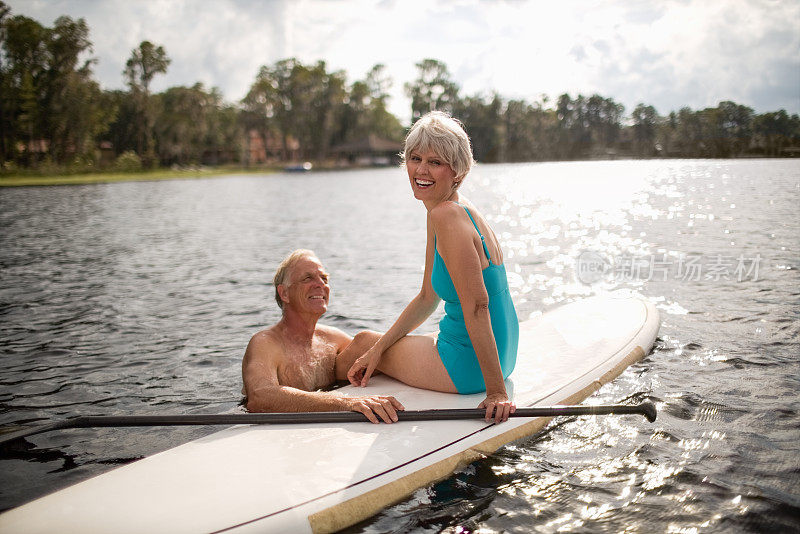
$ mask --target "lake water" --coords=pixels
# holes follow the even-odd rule
[[[592,403],[650,399],[660,408],[654,425],[633,417],[565,418],[554,421],[543,433],[511,445],[348,530],[352,532],[781,532],[800,531],[800,162],[790,160],[668,160],[479,165],[461,189],[488,217],[503,244],[514,299],[521,320],[582,296],[618,290],[641,294],[655,303],[663,316],[655,351],[588,400]],[[63,187],[0,189],[0,424],[27,424],[73,415],[145,413],[208,413],[234,410],[239,402],[241,356],[251,334],[279,318],[269,281],[279,260],[293,248],[314,248],[332,274],[332,300],[325,321],[352,334],[362,329],[385,330],[420,286],[424,256],[424,208],[412,198],[403,170],[384,169]],[[0,457],[0,509],[5,509],[125,463],[217,430],[201,428],[81,429],[42,434],[5,449]],[[434,330],[441,310],[422,327]],[[600,271],[579,270],[589,263]]]

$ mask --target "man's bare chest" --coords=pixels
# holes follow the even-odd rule
[[[331,385],[335,380],[335,370],[336,348],[333,344],[315,340],[310,347],[294,346],[288,342],[285,346],[285,358],[283,364],[278,369],[278,379],[281,384],[308,391],[312,391]]]

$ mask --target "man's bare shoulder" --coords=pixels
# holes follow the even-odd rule
[[[271,326],[256,333],[252,336],[245,352],[245,360],[252,359],[272,359],[277,358],[283,355],[283,345],[280,333],[276,326]]]
[[[316,329],[318,334],[326,340],[335,343],[340,350],[341,350],[352,341],[352,337],[339,329],[331,326],[321,324],[317,324]]]
[[[335,327],[319,323],[316,326],[317,331],[322,334],[330,336],[343,336],[347,337],[348,335],[346,333]]]

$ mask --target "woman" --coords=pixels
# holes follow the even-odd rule
[[[348,378],[352,384],[365,386],[376,369],[412,386],[438,391],[467,394],[485,391],[487,396],[478,407],[486,409],[486,420],[505,421],[515,409],[506,392],[504,380],[513,370],[516,358],[519,328],[517,318],[509,292],[502,253],[497,239],[484,217],[457,191],[474,163],[469,138],[460,123],[442,112],[431,112],[417,121],[406,138],[403,159],[415,198],[423,202],[427,211],[427,242],[424,278],[420,292],[408,305],[390,329],[349,368]],[[439,335],[406,335],[424,322],[437,307],[440,299],[445,299],[445,315],[439,323]]]

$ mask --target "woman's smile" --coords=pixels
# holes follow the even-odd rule
[[[420,200],[437,201],[447,200],[454,191],[455,173],[449,164],[433,151],[413,150],[405,163],[415,197]]]

